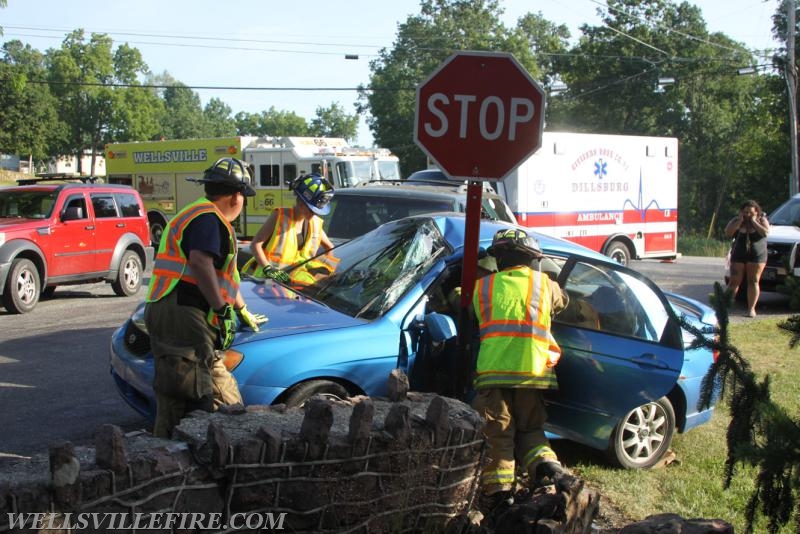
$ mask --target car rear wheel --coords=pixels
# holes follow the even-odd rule
[[[39,300],[41,292],[39,273],[32,261],[23,258],[13,259],[2,297],[4,306],[10,313],[26,313],[30,311],[35,307]]]
[[[292,388],[286,398],[285,403],[288,407],[298,407],[303,405],[312,397],[316,395],[321,395],[328,398],[336,400],[341,400],[350,396],[346,388],[340,384],[329,380],[310,380],[310,381],[299,384]]]
[[[615,429],[612,437],[609,455],[614,462],[626,469],[647,468],[653,467],[669,450],[676,426],[674,410],[670,402],[665,396],[658,400],[638,407],[627,413]]]
[[[134,295],[139,291],[142,281],[142,264],[138,255],[134,252],[129,250],[124,253],[119,266],[117,277],[112,283],[113,292],[120,296],[130,296]]]
[[[619,241],[613,241],[608,247],[605,253],[605,255],[609,257],[621,265],[628,266],[631,256],[631,254],[627,246],[623,243]]]

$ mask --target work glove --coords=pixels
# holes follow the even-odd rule
[[[261,277],[271,279],[283,283],[287,283],[291,280],[289,274],[282,270],[269,265],[263,267],[261,271]]]
[[[235,313],[231,305],[227,304],[219,309],[213,310],[215,321],[211,323],[217,330],[216,343],[217,350],[227,350],[233,342],[234,336],[236,329],[236,318]]]
[[[260,331],[258,325],[268,321],[267,316],[262,314],[254,314],[249,311],[246,306],[244,306],[236,310],[236,314],[241,324],[245,325],[256,332]]]

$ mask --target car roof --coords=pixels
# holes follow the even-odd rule
[[[570,241],[540,233],[533,229],[500,221],[480,220],[479,246],[484,249],[488,248],[494,235],[498,230],[510,228],[520,228],[538,240],[543,252],[547,254],[563,255],[578,254],[582,256],[599,260],[605,263],[615,263],[612,259],[588,248]],[[418,215],[413,217],[433,219],[448,242],[455,249],[463,248],[465,237],[465,226],[466,216],[462,213],[448,213],[446,214],[436,214]]]
[[[73,182],[67,183],[39,183],[28,185],[20,185],[3,188],[2,191],[55,191],[76,189],[89,190],[109,190],[126,191],[131,192],[136,190],[133,187],[123,184],[91,183],[77,183]]]
[[[465,198],[467,193],[467,185],[459,182],[418,182],[410,185],[407,180],[383,180],[362,182],[352,187],[336,189],[335,195],[366,196],[415,197],[420,198]],[[501,198],[491,187],[484,187],[484,195],[490,196],[494,198]]]

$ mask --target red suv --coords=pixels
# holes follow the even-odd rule
[[[138,192],[130,186],[87,183],[25,185],[0,189],[0,298],[4,307],[11,313],[25,313],[31,311],[42,296],[52,295],[58,285],[64,285],[108,281],[117,295],[128,296],[136,294],[141,287],[143,274],[153,257],[146,212]]]

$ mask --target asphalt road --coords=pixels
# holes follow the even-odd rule
[[[109,285],[101,283],[91,285],[60,287],[53,298],[40,302],[32,312],[24,315],[12,315],[0,308],[0,452],[0,464],[16,457],[27,457],[37,453],[46,453],[50,442],[64,438],[76,444],[91,443],[94,431],[103,423],[114,423],[127,431],[148,428],[147,422],[126,405],[116,391],[109,373],[108,344],[113,330],[123,323],[144,296],[145,289],[129,298],[115,296]],[[630,266],[648,276],[663,288],[706,302],[714,282],[722,280],[724,267],[722,259],[685,257],[671,264],[654,261],[635,261]],[[785,297],[766,293],[761,300],[759,316],[789,315]],[[745,308],[738,304],[731,315],[733,321],[749,321],[741,315]]]

